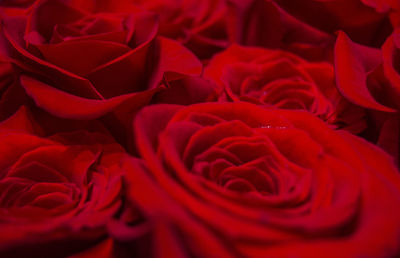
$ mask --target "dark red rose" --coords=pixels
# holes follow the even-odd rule
[[[399,59],[399,54],[400,44],[396,43],[399,32],[397,31],[387,39],[381,49],[371,48],[355,43],[343,32],[339,32],[335,47],[335,69],[337,86],[342,95],[351,102],[359,106],[369,110],[369,132],[365,137],[371,141],[376,142],[395,157],[395,159],[399,159],[399,120],[398,111],[400,107],[400,91],[399,84],[400,80]]]
[[[0,236],[0,256],[5,257],[24,257],[28,256],[41,257],[47,256],[58,257],[84,249],[102,239],[106,233],[106,227],[111,219],[121,207],[122,181],[123,170],[121,168],[121,162],[126,154],[122,148],[109,136],[103,133],[93,132],[82,130],[55,134],[48,137],[40,137],[36,132],[40,131],[42,124],[36,124],[26,108],[22,108],[14,115],[0,124]]]
[[[379,46],[383,43],[385,39],[392,31],[392,26],[389,17],[390,12],[395,8],[399,7],[398,1],[374,0],[302,0],[294,2],[285,0],[274,0],[278,5],[297,18],[313,27],[331,34],[335,33],[338,30],[342,30],[348,34],[356,42],[371,46]]]
[[[283,51],[234,45],[223,52],[214,56],[205,70],[205,77],[219,84],[223,91],[220,97],[221,100],[235,101],[245,101],[260,105],[288,109],[306,110],[324,120],[336,128],[346,128],[355,133],[361,132],[365,127],[362,109],[351,104],[342,97],[336,88],[334,80],[334,68],[329,62],[309,62],[293,54]]]
[[[227,0],[229,14],[227,18],[228,33],[231,41],[242,45],[251,46],[257,46],[271,48],[277,48],[289,50],[309,59],[320,60],[330,59],[332,54],[330,49],[334,41],[333,37],[327,33],[319,30],[296,18],[288,13],[273,1],[267,0]]]
[[[389,156],[373,145],[344,131],[332,131],[322,121],[303,111],[267,109],[240,101],[240,103],[205,103],[185,107],[174,105],[155,105],[144,108],[136,117],[134,125],[137,144],[144,162],[131,160],[130,171],[127,175],[128,185],[128,197],[151,220],[167,222],[168,227],[164,225],[164,244],[156,239],[157,244],[173,257],[184,254],[202,257],[356,257],[393,257],[400,252],[400,175]]]
[[[140,8],[157,13],[160,20],[160,24],[159,33],[164,36],[178,40],[184,44],[197,55],[202,58],[207,58],[216,52],[226,47],[228,43],[228,38],[226,26],[226,5],[224,0],[206,0],[202,1],[194,0],[134,0],[133,2]]]
[[[153,94],[161,89],[159,85],[162,79],[167,81],[177,79],[181,74],[198,75],[201,71],[201,64],[193,54],[176,42],[162,37],[157,37],[158,23],[154,14],[138,11],[125,1],[80,1],[42,0],[37,2],[24,12],[11,12],[5,7],[2,17],[4,40],[7,47],[1,47],[0,50],[8,56],[35,79],[22,77],[22,85],[39,106],[58,116],[68,118],[96,118],[129,101],[132,110],[141,106],[149,101]],[[54,97],[49,101],[48,95]]]

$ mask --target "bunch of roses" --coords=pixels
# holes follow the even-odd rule
[[[400,115],[400,2],[395,0],[30,0],[0,0],[0,257],[396,257],[400,255]]]

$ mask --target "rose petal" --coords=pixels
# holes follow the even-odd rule
[[[155,92],[160,89],[155,89],[138,93],[133,93],[112,98],[105,100],[99,100],[87,99],[69,94],[52,87],[41,82],[26,76],[21,76],[21,83],[28,95],[32,97],[37,105],[52,114],[63,118],[78,119],[91,119],[100,117],[111,111],[120,105],[128,102],[135,107],[139,107],[147,103]]]
[[[339,32],[335,47],[335,62],[337,86],[340,92],[349,100],[355,104],[368,108],[388,112],[393,112],[396,111],[375,101],[375,100],[369,91],[366,84],[367,74],[376,68],[381,63],[380,52],[374,49],[361,46],[351,41],[343,32]]]
[[[6,120],[5,120],[0,123],[0,130],[10,130],[33,134],[33,133],[38,131],[39,129],[39,125],[35,123],[34,122],[32,117],[28,110],[25,106],[22,106],[18,111]]]
[[[118,43],[112,42],[93,40],[79,40],[74,41],[69,41],[56,44],[40,44],[36,45],[45,60],[64,69],[76,74],[80,76],[84,76],[97,67],[110,61],[126,53],[131,50],[126,46]]]
[[[40,35],[44,36],[46,40],[50,40],[53,29],[57,24],[63,24],[70,23],[86,15],[82,11],[75,8],[66,4],[62,1],[55,0],[44,0],[34,6],[33,10],[30,17],[28,19],[27,28],[27,32],[36,31],[40,33]]]
[[[42,146],[46,146],[55,145],[56,143],[50,140],[41,138],[31,135],[11,132],[9,133],[2,132],[0,136],[0,165],[1,177],[3,174],[5,169],[10,166],[18,160],[20,156],[27,152],[31,151],[37,148]]]
[[[79,76],[54,65],[37,57],[26,50],[23,41],[22,43],[19,34],[24,34],[25,24],[26,23],[22,17],[15,17],[11,18],[7,17],[4,20],[3,32],[11,47],[15,53],[8,53],[12,54],[13,60],[16,64],[29,71],[40,74],[40,75],[49,76],[54,80],[56,87],[72,94],[76,94],[83,97],[102,99],[102,97],[88,80]],[[19,59],[23,59],[20,62]]]
[[[197,76],[201,74],[202,70],[202,65],[200,61],[194,54],[184,47],[175,41],[162,37],[158,38],[160,53],[158,69],[153,76],[152,85],[154,85],[158,83],[165,74],[167,80],[175,80],[183,77],[180,75],[188,75]],[[164,73],[169,72],[166,74]]]

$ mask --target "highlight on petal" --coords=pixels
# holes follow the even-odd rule
[[[336,79],[337,87],[343,96],[353,103],[363,107],[386,112],[394,112],[394,110],[381,104],[376,101],[369,91],[367,85],[367,75],[382,63],[379,50],[362,46],[351,41],[344,32],[339,32],[335,47],[335,61]]]
[[[54,88],[33,78],[26,76],[21,76],[21,84],[29,96],[32,97],[37,105],[52,114],[59,117],[73,119],[94,119],[104,115],[116,108],[120,105],[129,101],[135,107],[139,107],[147,103],[155,92],[159,90],[158,88],[138,93],[132,93],[104,100],[87,99],[69,94]]]

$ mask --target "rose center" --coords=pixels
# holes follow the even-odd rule
[[[7,209],[30,208],[39,208],[51,211],[50,210],[64,206],[66,207],[74,204],[79,197],[79,190],[75,184],[71,183],[61,174],[58,171],[37,162],[33,162],[21,167],[10,169],[6,177],[1,180],[0,185],[0,206]]]
[[[198,174],[224,188],[241,193],[257,193],[263,195],[272,195],[279,194],[280,190],[279,181],[280,174],[279,167],[271,152],[269,144],[259,137],[233,137],[225,139],[199,155],[195,159],[192,168],[193,174]]]

